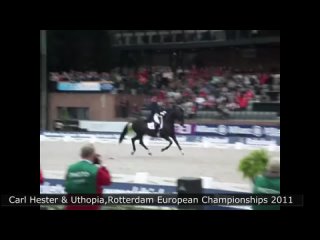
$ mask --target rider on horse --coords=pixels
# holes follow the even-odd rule
[[[140,145],[148,151],[150,156],[152,155],[150,151],[143,141],[143,136],[148,135],[154,137],[155,135],[155,130],[149,126],[149,123],[156,122],[158,121],[156,130],[158,134],[161,125],[161,131],[160,137],[164,139],[169,142],[168,146],[160,150],[163,152],[170,148],[173,142],[177,145],[183,155],[182,149],[179,144],[176,137],[174,125],[177,121],[182,127],[185,127],[184,122],[184,110],[179,106],[177,104],[167,108],[167,112],[165,111],[159,112],[161,111],[159,107],[156,102],[156,99],[153,99],[152,110],[153,115],[149,116],[149,122],[143,119],[137,119],[132,122],[128,122],[120,135],[119,142],[120,144],[125,138],[128,133],[129,128],[133,130],[136,135],[133,137],[131,139],[133,150],[131,153],[133,155],[136,150],[135,141],[139,140]],[[155,116],[161,117],[155,120],[154,117]],[[161,122],[159,121],[164,120]]]
[[[161,107],[158,104],[157,99],[156,97],[152,97],[151,102],[150,111],[151,109],[151,114],[149,117],[148,122],[152,122],[151,121],[155,123],[155,135],[158,137],[160,137],[160,132],[159,130],[163,120],[164,115],[165,117],[166,111],[161,111]]]

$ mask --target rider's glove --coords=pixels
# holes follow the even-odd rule
[[[166,111],[163,111],[159,113],[161,114],[159,115],[164,116],[166,113]]]

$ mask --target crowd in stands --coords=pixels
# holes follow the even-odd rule
[[[108,81],[110,78],[110,74],[106,72],[99,73],[94,71],[83,72],[75,71],[72,71],[68,72],[61,72],[63,73],[51,72],[50,75],[50,79],[51,81],[62,82],[74,82],[93,81]]]
[[[53,81],[69,81],[73,82],[90,81],[106,81],[112,83],[115,87],[115,93],[145,94],[151,96],[146,102],[147,105],[152,97],[156,97],[157,102],[161,105],[165,106],[173,102],[183,105],[189,116],[195,115],[197,110],[216,110],[227,116],[229,111],[244,110],[248,108],[250,101],[258,101],[262,102],[275,101],[280,101],[280,74],[269,73],[258,70],[242,70],[225,67],[212,67],[198,68],[194,66],[190,68],[183,68],[179,67],[173,71],[171,67],[163,66],[153,66],[151,67],[141,67],[137,69],[127,68],[118,68],[114,69],[109,73],[104,72],[98,73],[93,71],[89,72],[80,72],[74,71],[59,73],[51,73],[50,78]],[[271,99],[267,92],[271,91],[278,92],[277,99]]]

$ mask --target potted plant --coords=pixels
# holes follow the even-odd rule
[[[269,161],[269,156],[266,150],[260,149],[262,150],[257,150],[253,151],[246,156],[240,160],[239,169],[243,174],[243,177],[251,179],[252,182],[256,176],[263,173],[266,169],[267,165]]]

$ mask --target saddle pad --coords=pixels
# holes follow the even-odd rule
[[[147,122],[148,129],[153,130],[155,130],[155,123],[153,122],[149,122],[148,124]]]

